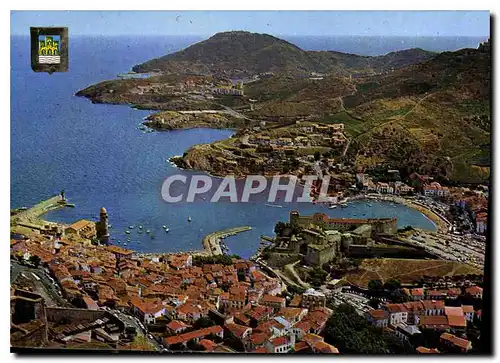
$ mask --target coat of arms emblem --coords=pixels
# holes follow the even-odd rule
[[[37,28],[31,27],[31,61],[33,70],[37,72],[46,72],[50,73],[55,72],[66,72],[68,68],[68,32],[67,28]]]

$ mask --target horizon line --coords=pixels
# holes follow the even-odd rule
[[[411,38],[422,38],[426,37],[439,38],[451,37],[460,38],[468,38],[491,37],[491,34],[483,35],[449,35],[445,34],[431,35],[377,35],[355,34],[312,34],[277,34],[253,32],[247,31],[250,33],[270,35],[276,37],[363,37],[367,38],[372,37],[389,37],[396,38],[400,37]],[[79,33],[71,35],[73,37],[81,36],[90,37],[128,37],[132,36],[155,37],[211,37],[219,33],[240,31],[242,30],[230,30],[209,34],[141,34],[137,33],[129,34],[85,34]],[[11,33],[10,36],[30,36],[30,34],[22,33]]]

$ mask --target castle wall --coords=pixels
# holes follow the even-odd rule
[[[301,216],[297,211],[292,211],[290,214],[290,224],[296,224],[302,227],[306,227],[311,224],[317,225],[327,230],[337,230],[343,232],[349,231],[365,224],[371,225],[374,233],[393,234],[397,233],[397,218],[386,218],[364,219],[344,219],[342,218],[338,219],[330,218],[326,215],[321,213],[317,213],[310,216]]]
[[[287,264],[293,263],[299,259],[299,255],[297,253],[285,252],[287,253],[274,252],[270,252],[269,257],[266,261],[267,264],[272,267],[281,267]]]
[[[320,251],[312,248],[308,247],[307,252],[305,259],[306,263],[310,265],[316,265],[320,266],[327,262],[332,261],[336,256],[336,245],[332,245]]]
[[[51,307],[45,309],[46,313],[47,321],[57,323],[63,320],[69,320],[75,323],[88,323],[104,317],[107,317],[111,319],[114,317],[106,311],[100,310],[81,309],[75,308],[55,308]]]

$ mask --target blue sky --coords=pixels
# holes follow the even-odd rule
[[[194,35],[209,36],[221,31],[236,30],[245,30],[276,35],[325,35],[420,36],[486,36],[490,34],[489,12],[485,11],[312,11],[11,11],[11,35],[29,35],[29,26],[68,26],[70,35]]]

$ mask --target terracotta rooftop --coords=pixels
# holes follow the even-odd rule
[[[173,320],[167,324],[167,328],[174,331],[180,329],[189,327],[190,326],[181,321],[177,320]]]
[[[96,225],[95,224],[95,223],[84,219],[83,219],[71,224],[68,228],[76,229],[74,230],[78,231],[88,226]]]
[[[206,350],[204,351],[212,352],[215,348],[217,345],[217,344],[210,340],[206,339],[201,339],[199,342],[199,344]]]
[[[134,251],[126,249],[124,249],[118,246],[112,245],[110,246],[108,246],[107,249],[108,251],[115,254],[130,255],[134,253]]]
[[[463,316],[463,311],[462,307],[458,307],[446,306],[445,309],[445,315],[450,316]]]
[[[238,338],[242,338],[246,331],[250,329],[251,330],[249,327],[241,325],[234,323],[228,323],[230,324],[225,324],[225,328],[231,332],[234,336]]]
[[[474,309],[472,305],[462,305],[462,309],[464,313],[474,313]]]
[[[403,304],[386,304],[385,306],[387,310],[391,313],[400,313],[407,312],[407,310],[404,306]]]
[[[448,328],[449,326],[448,322],[448,318],[445,316],[421,316],[419,325],[428,327],[433,328]]]
[[[449,315],[448,318],[448,324],[452,327],[465,327],[467,326],[466,319],[464,316]]]
[[[316,352],[318,352],[328,354],[338,354],[339,352],[337,348],[323,341],[321,341],[313,343],[313,347]]]
[[[483,289],[481,287],[477,286],[473,286],[466,289],[466,293],[473,295],[477,294],[481,294],[483,293]]]
[[[205,337],[211,334],[219,334],[223,332],[223,328],[220,326],[214,326],[202,329],[166,338],[165,339],[166,344],[169,345],[186,342],[192,339]]]
[[[271,295],[266,294],[266,295],[263,296],[261,300],[263,302],[278,303],[282,303],[286,300],[284,298]]]
[[[278,337],[271,340],[270,343],[275,347],[277,347],[288,344],[289,342],[288,338],[285,336],[280,336],[282,337]]]
[[[421,346],[420,346],[416,348],[416,350],[418,353],[429,354],[436,354],[440,353],[438,349],[434,348],[429,348]]]
[[[449,333],[442,333],[440,337],[441,339],[449,342],[456,346],[461,348],[464,349],[470,349],[471,345],[471,341],[461,338]]]
[[[375,310],[371,310],[367,313],[372,317],[372,319],[378,320],[387,319],[389,314],[385,310],[381,309],[373,309]]]

